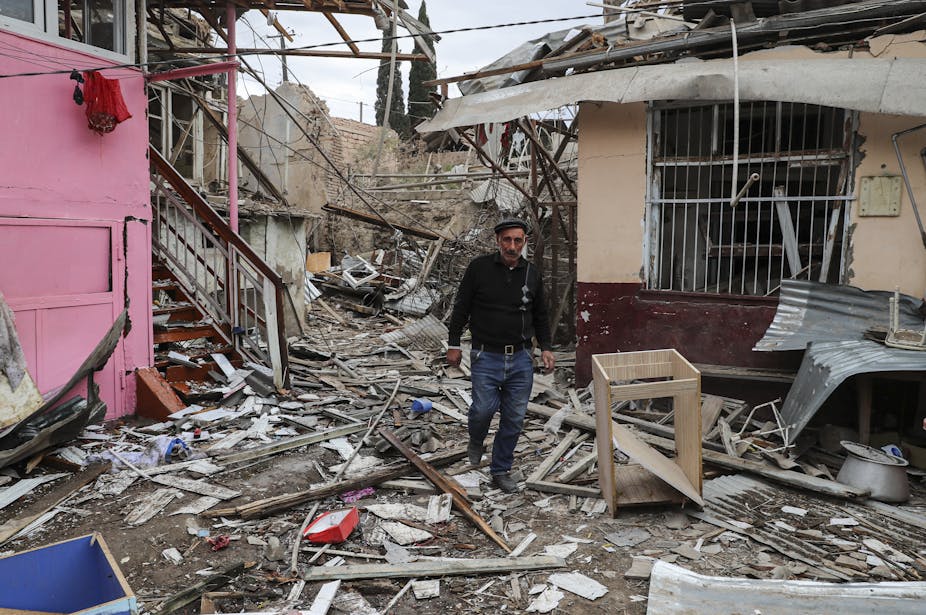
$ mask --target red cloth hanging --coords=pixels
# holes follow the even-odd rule
[[[90,129],[100,134],[112,132],[117,124],[131,117],[123,98],[118,80],[105,78],[96,71],[88,71],[83,73],[84,79],[84,99],[86,107],[86,115]]]

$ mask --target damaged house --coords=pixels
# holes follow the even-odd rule
[[[926,239],[921,202],[926,180],[921,82],[926,74],[926,43],[921,16],[926,3],[872,1],[832,3],[680,2],[667,9],[660,3],[609,3],[607,24],[551,34],[478,73],[456,78],[466,96],[443,101],[443,109],[420,131],[443,130],[493,122],[509,122],[537,112],[579,102],[577,228],[576,379],[589,380],[592,354],[674,347],[712,376],[740,372],[754,375],[796,369],[799,355],[752,351],[775,315],[779,291],[793,280],[899,291],[920,299],[926,290]]]
[[[281,33],[290,36],[266,5],[163,3],[157,7],[129,2],[51,5],[10,0],[0,3],[0,35],[9,51],[0,56],[4,100],[0,211],[0,290],[14,317],[25,364],[39,394],[46,395],[65,384],[125,310],[125,333],[95,379],[108,418],[134,413],[138,404],[138,382],[143,382],[141,400],[150,400],[156,383],[146,382],[154,367],[165,371],[169,363],[161,345],[202,340],[195,351],[203,356],[218,352],[271,369],[276,387],[287,382],[285,336],[299,333],[304,303],[302,288],[307,234],[323,203],[324,182],[316,182],[318,172],[300,179],[298,190],[286,195],[287,165],[271,173],[251,126],[257,118],[244,112],[239,123],[234,75],[249,68],[245,54],[236,61],[212,61],[209,56],[236,51],[234,23],[247,8],[262,10]],[[341,3],[307,2],[278,9],[323,12],[345,40],[350,38],[334,17],[339,13],[372,17],[382,11],[369,0],[351,0]],[[315,122],[294,122],[293,133],[300,129],[310,141],[325,111],[321,108]],[[96,114],[119,118],[100,123]],[[369,57],[355,48],[349,57]],[[415,21],[402,11],[403,24]],[[324,50],[302,54],[335,55]],[[260,135],[279,137],[273,130]]]

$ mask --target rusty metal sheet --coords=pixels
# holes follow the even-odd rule
[[[866,330],[876,327],[886,330],[889,323],[889,299],[894,292],[882,291],[866,291],[852,286],[827,284],[804,280],[782,280],[777,311],[765,334],[755,345],[753,350],[766,351],[803,350],[812,342],[862,340]],[[918,311],[922,300],[906,295],[900,295],[900,318],[902,327],[922,330],[923,320]]]
[[[689,59],[671,64],[640,66],[579,74],[527,83],[448,100],[434,118],[419,125],[417,131],[424,133],[489,122],[501,122],[583,101],[626,103],[657,100],[728,101],[734,98],[733,60],[723,59],[704,61]],[[739,63],[739,97],[741,101],[772,101],[795,102],[844,108],[873,113],[919,116],[926,116],[926,106],[921,104],[926,95],[926,58],[834,58],[818,54],[819,58],[783,59],[765,59],[753,56]]]

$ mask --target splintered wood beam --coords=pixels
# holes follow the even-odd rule
[[[457,575],[466,576],[478,574],[504,574],[517,571],[529,571],[565,567],[565,560],[555,556],[540,555],[525,557],[490,558],[471,560],[443,561],[423,561],[404,564],[362,564],[342,566],[316,566],[309,570],[303,578],[308,582],[336,580],[352,580],[386,578],[419,578]]]
[[[331,12],[326,11],[322,13],[349,47],[355,56],[359,56],[361,52],[346,31],[333,15]]]
[[[409,227],[404,225],[391,223],[387,224],[382,219],[358,211],[345,208],[330,204],[326,204],[321,209],[338,215],[357,220],[378,226],[386,227],[390,227],[400,231],[405,234],[414,236],[430,240],[436,240],[442,238],[438,234],[422,229]]]
[[[283,494],[224,509],[212,509],[201,513],[206,517],[238,516],[244,519],[255,519],[282,512],[304,503],[340,494],[344,492],[372,486],[407,475],[414,467],[406,462],[381,469],[369,471],[359,476],[307,490]],[[433,456],[429,460],[434,466],[453,463],[467,456],[465,448],[457,448]]]
[[[391,431],[387,429],[380,429],[379,432],[381,436],[401,453],[431,482],[440,490],[451,495],[455,507],[465,516],[469,519],[491,539],[507,552],[511,553],[511,548],[495,532],[487,522],[473,510],[466,498],[460,493],[460,489],[455,486],[432,466],[423,460],[408,447]]]
[[[237,48],[238,56],[253,55],[267,55],[305,57],[322,57],[368,59],[387,60],[391,58],[390,53],[360,51],[356,53],[349,51],[300,49]],[[227,49],[212,47],[179,47],[172,49],[172,53],[210,54],[227,55]],[[397,61],[426,61],[427,57],[422,54],[397,53],[395,57]]]
[[[207,592],[225,586],[236,578],[242,572],[253,567],[253,563],[247,563],[239,561],[212,575],[169,597],[164,601],[152,612],[161,615],[166,615],[184,607],[194,602]]]
[[[107,462],[98,464],[92,464],[63,483],[57,486],[51,491],[26,508],[19,516],[8,520],[0,526],[0,544],[4,543],[34,521],[69,497],[84,486],[95,480],[103,473],[110,469],[111,464]]]

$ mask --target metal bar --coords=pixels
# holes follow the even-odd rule
[[[903,159],[899,145],[899,137],[924,128],[926,124],[922,124],[912,128],[892,134],[892,141],[898,162],[915,217],[920,233],[922,243],[926,248],[926,232],[918,208],[915,197]]]
[[[176,80],[225,72],[227,73],[238,68],[238,61],[224,61],[182,68],[147,74],[145,78],[149,83],[170,80]],[[220,50],[224,55],[228,51]]]
[[[826,150],[822,152],[813,154],[809,153],[775,156],[740,157],[740,163],[746,162],[755,163],[788,163],[794,166],[815,166],[806,163],[811,162],[828,163],[821,166],[836,165],[849,156],[844,152],[833,150]],[[681,167],[692,166],[732,166],[732,159],[720,157],[701,159],[674,159],[670,161],[666,159],[658,159],[654,161],[654,166],[660,167],[675,166]]]

